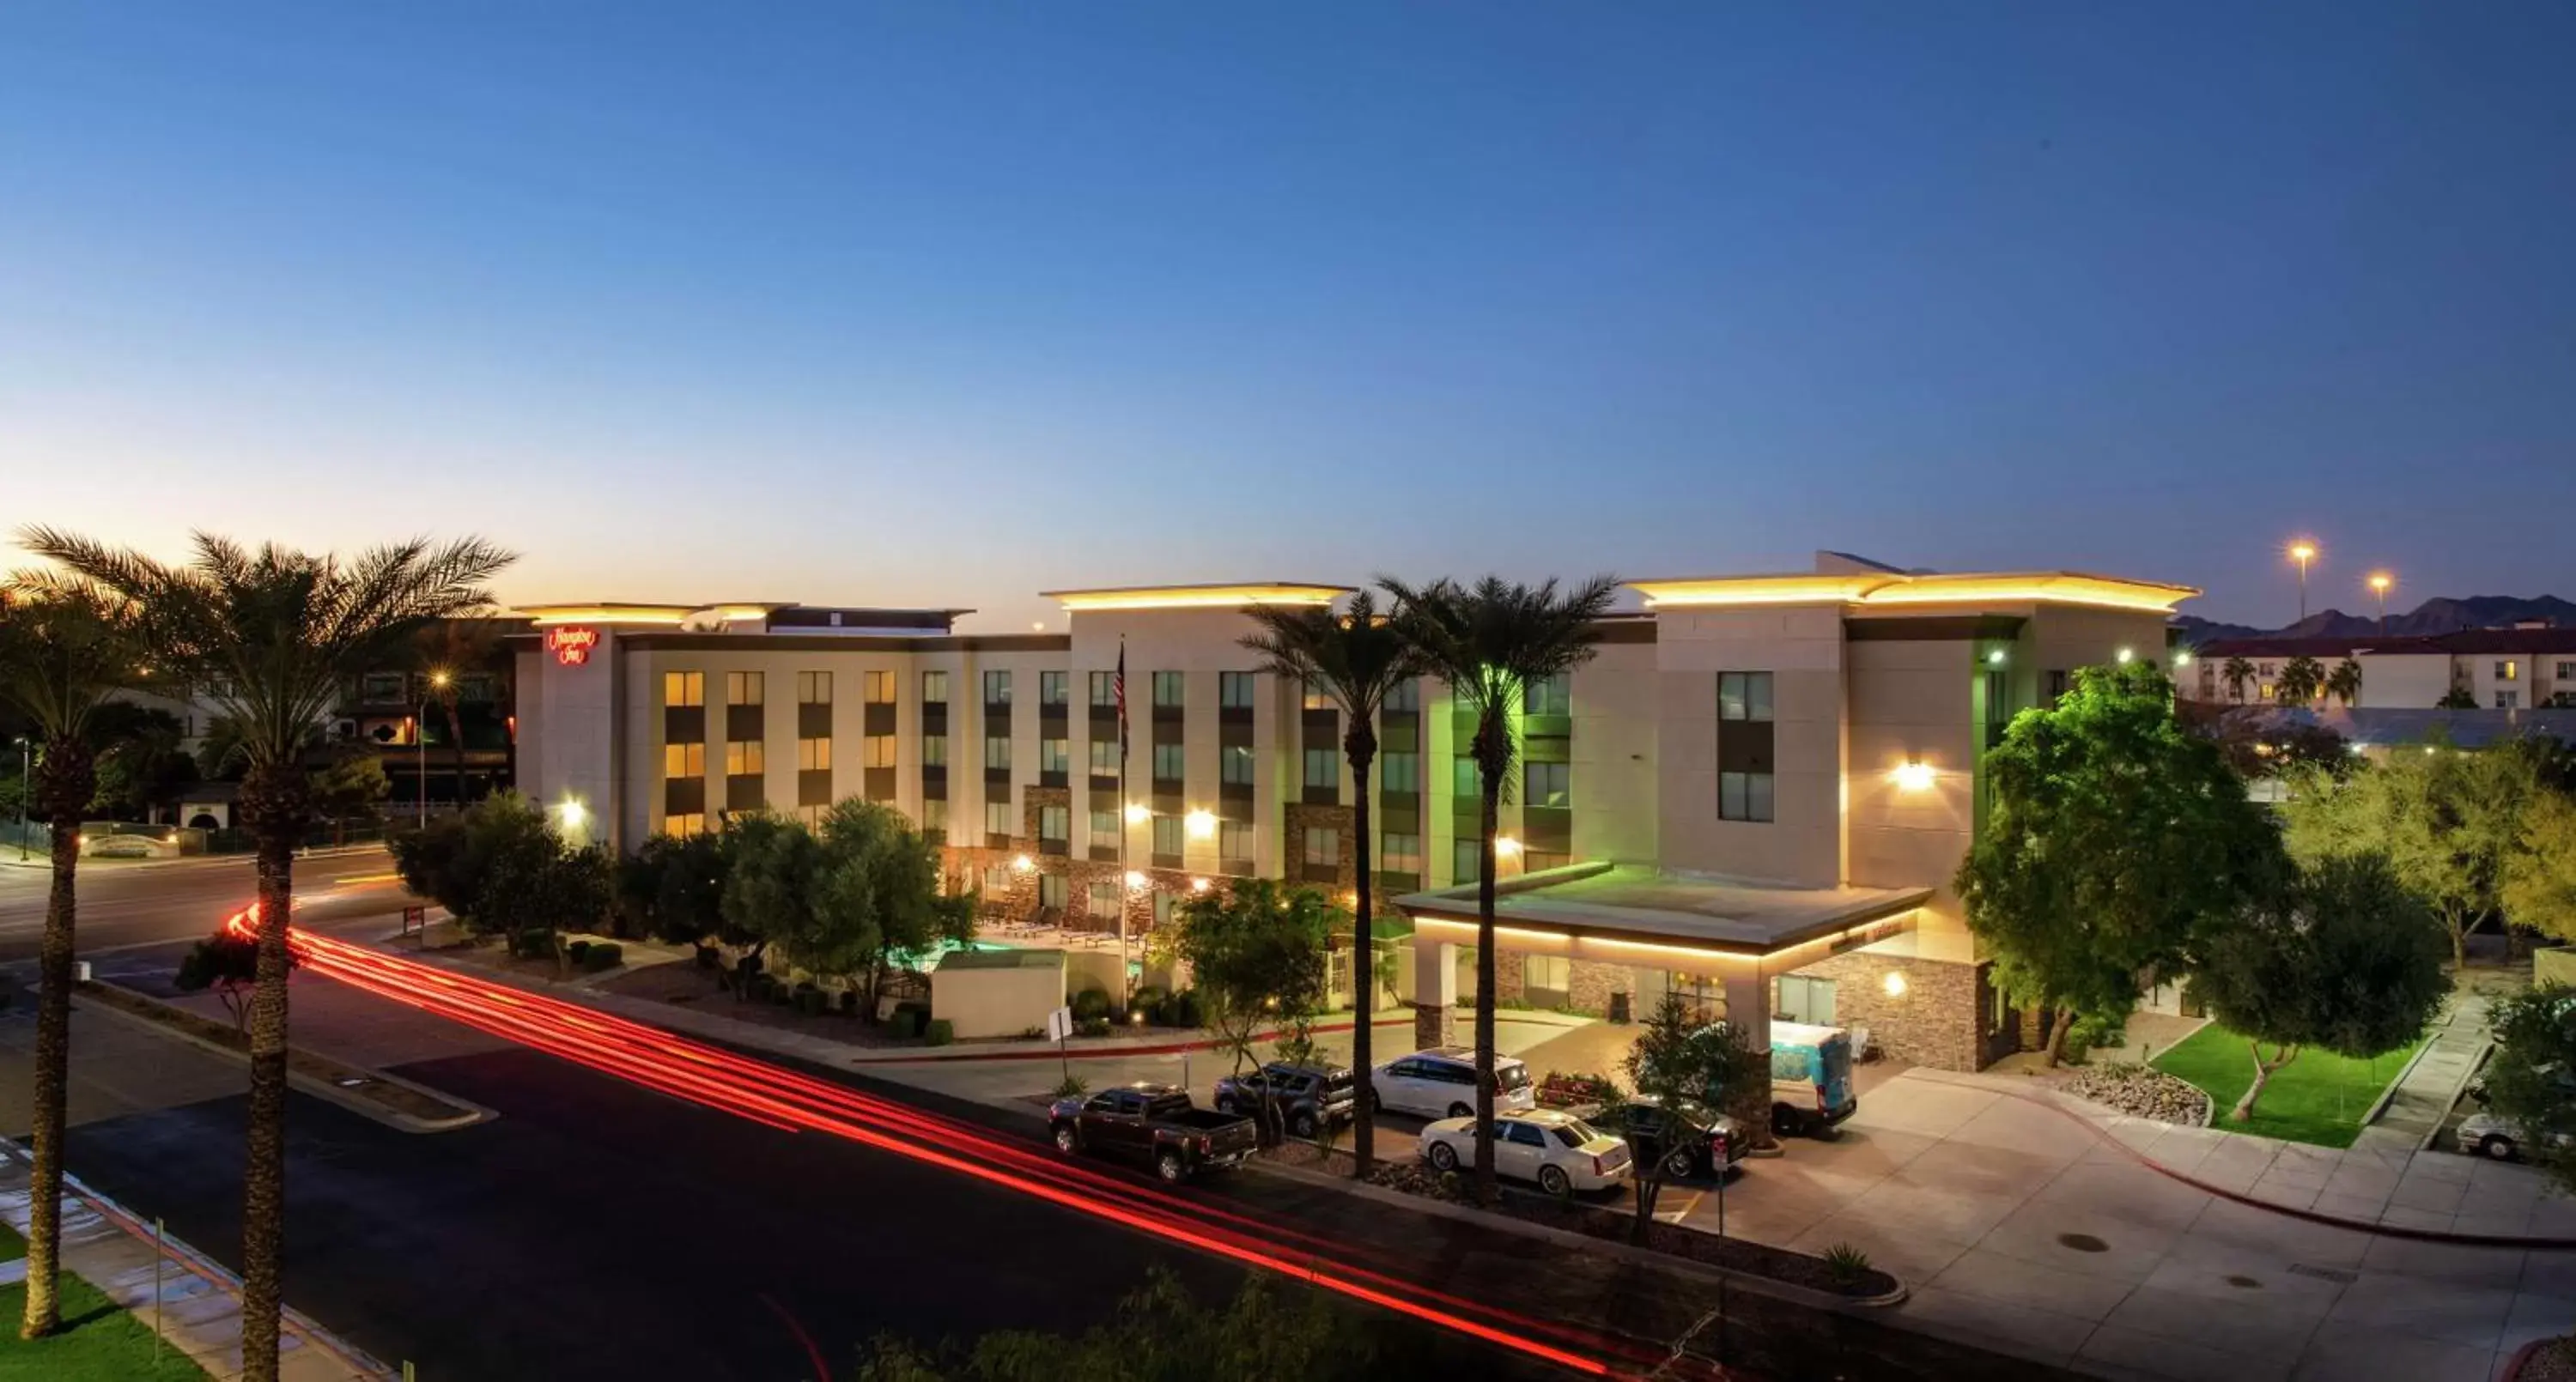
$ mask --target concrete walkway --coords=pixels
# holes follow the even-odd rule
[[[2358,1134],[2354,1146],[2378,1152],[2411,1151],[2428,1147],[2448,1117],[2462,1087],[2476,1071],[2490,1046],[2488,994],[2464,986],[2455,990],[2423,1054],[2406,1070],[2382,1115]]]
[[[219,1382],[241,1377],[239,1279],[183,1243],[165,1239],[156,1244],[149,1226],[68,1176],[62,1220],[63,1266],[133,1314],[148,1329],[157,1322],[164,1338]],[[288,1382],[376,1382],[396,1376],[393,1371],[289,1310],[281,1341],[280,1376]],[[0,1217],[23,1234],[30,1220],[29,1165],[16,1148],[0,1156]],[[24,1259],[10,1265],[13,1282],[24,1275]]]

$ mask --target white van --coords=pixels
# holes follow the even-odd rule
[[[1453,1047],[1422,1051],[1381,1064],[1374,1069],[1372,1082],[1378,1108],[1429,1118],[1469,1117],[1475,1113],[1475,1053],[1472,1049]],[[1525,1064],[1517,1058],[1497,1054],[1494,1064],[1496,1087],[1494,1103],[1495,1110],[1528,1110],[1536,1107],[1534,1089]]]

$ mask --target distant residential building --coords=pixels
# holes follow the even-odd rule
[[[2310,657],[2329,675],[2347,658],[2359,668],[2362,683],[2351,705],[2373,709],[2430,709],[2456,694],[2478,709],[2507,711],[2576,706],[2576,627],[2514,627],[2422,637],[2372,638],[2259,638],[2217,640],[2193,650],[2193,663],[2180,680],[2183,695],[2207,703],[2259,705],[2281,704],[2281,678],[2292,660]],[[2314,703],[2341,705],[2343,699],[2321,689]],[[2229,665],[2237,663],[2246,674],[2240,686],[2230,682]]]

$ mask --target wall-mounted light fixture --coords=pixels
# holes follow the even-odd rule
[[[1890,998],[1901,997],[1907,992],[1908,984],[1905,974],[1900,971],[1890,970],[1884,975],[1882,983],[1885,992]]]
[[[1517,857],[1521,851],[1521,843],[1514,838],[1509,836],[1498,836],[1494,842],[1494,851],[1497,859]]]
[[[1142,890],[1149,881],[1148,877],[1144,872],[1131,870],[1125,873],[1124,880],[1127,887],[1132,890]]]
[[[1217,817],[1206,809],[1193,809],[1184,816],[1184,827],[1189,838],[1203,840],[1214,838],[1217,832]]]
[[[1890,780],[1901,790],[1909,792],[1923,791],[1934,785],[1937,773],[1932,766],[1919,760],[1910,760],[1896,767],[1890,774]]]
[[[1150,808],[1144,804],[1131,802],[1124,807],[1124,819],[1131,824],[1140,824],[1150,819],[1151,813]]]
[[[1035,861],[1028,854],[1019,854],[1012,860],[1012,867],[1017,871],[1025,873],[1031,871],[1035,868]]]

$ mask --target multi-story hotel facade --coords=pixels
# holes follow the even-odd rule
[[[1643,1012],[1670,991],[1760,1032],[1773,1014],[1858,1027],[1898,1059],[1975,1069],[2033,1036],[1993,990],[1950,886],[1985,804],[1978,760],[2012,714],[2061,692],[2074,668],[2163,653],[2169,613],[2190,588],[2072,573],[1927,575],[1823,553],[1809,574],[1633,581],[1644,611],[1604,619],[1596,658],[1563,679],[1532,688],[1517,720],[1522,754],[1501,815],[1498,1000],[1611,1014]],[[715,826],[730,811],[813,812],[857,795],[895,806],[941,840],[953,884],[978,888],[988,912],[1141,933],[1190,893],[1252,875],[1317,885],[1349,898],[1357,856],[1339,710],[1259,668],[1241,644],[1255,603],[1329,604],[1350,592],[1331,584],[1274,583],[1051,592],[1068,614],[1063,633],[959,634],[951,610],[818,609],[791,605],[539,605],[517,651],[521,787],[612,847]],[[1392,698],[1381,720],[1370,851],[1385,912],[1412,921],[1412,964],[1399,966],[1425,1042],[1444,1038],[1475,914],[1477,791],[1469,735],[1443,684],[1427,678]],[[1123,763],[1116,705],[1122,652],[1128,720]]]

